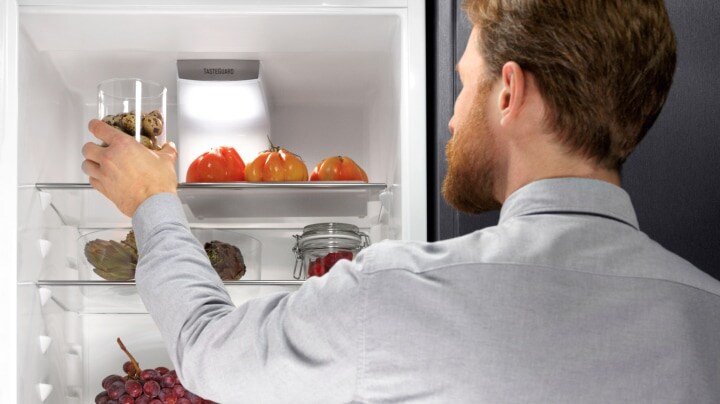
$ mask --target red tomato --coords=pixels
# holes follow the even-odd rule
[[[309,277],[316,276],[321,276],[325,274],[327,272],[325,268],[318,258],[317,260],[316,260],[311,263],[309,268],[308,271],[308,275]]]
[[[308,180],[308,173],[307,168],[303,161],[296,155],[282,148],[273,146],[271,149],[261,153],[245,168],[245,174],[247,181],[254,182],[302,181]]]
[[[310,177],[310,181],[359,181],[368,182],[368,177],[364,170],[350,158],[346,156],[335,156],[324,159],[316,165]]]
[[[353,253],[349,251],[339,251],[335,252],[331,252],[322,257],[317,258],[310,263],[308,270],[308,277],[317,276],[322,276],[328,272],[339,260],[343,259],[352,260],[353,258]]]
[[[186,178],[186,182],[222,182],[245,181],[245,165],[241,157],[233,147],[221,146],[204,153],[196,158],[190,165],[187,171]]]

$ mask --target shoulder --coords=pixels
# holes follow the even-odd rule
[[[637,249],[635,259],[638,264],[637,276],[660,280],[688,286],[711,293],[720,297],[720,282],[685,259],[678,255],[668,250],[658,243],[643,233],[641,233],[643,237],[647,237],[647,242],[643,244],[643,247]]]
[[[487,228],[471,234],[451,239],[434,242],[429,242],[394,240],[386,240],[373,244],[362,251],[357,257],[357,261],[361,266],[363,272],[370,274],[390,270],[403,270],[418,273],[459,265],[483,262],[483,251],[493,250],[490,246],[498,240],[498,236],[494,228]]]

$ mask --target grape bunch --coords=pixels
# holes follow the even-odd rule
[[[142,369],[118,337],[117,342],[125,353],[129,356],[130,360],[123,364],[123,371],[127,374],[123,376],[113,374],[104,378],[102,382],[103,391],[95,397],[95,404],[214,404],[214,402],[202,398],[185,389],[177,376],[176,372],[165,367],[158,367],[154,369]]]

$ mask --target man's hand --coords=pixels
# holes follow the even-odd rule
[[[160,151],[153,151],[136,142],[134,138],[98,120],[91,120],[88,129],[99,139],[109,146],[106,147],[90,142],[83,145],[82,152],[85,159],[82,164],[82,169],[89,177],[90,184],[114,203],[122,213],[131,217],[142,202],[151,196],[160,193],[176,193],[177,179],[175,165],[177,154],[173,144],[165,144]]]

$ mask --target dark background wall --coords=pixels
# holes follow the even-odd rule
[[[664,110],[654,126],[623,168],[623,185],[633,200],[642,231],[667,248],[685,258],[714,277],[720,279],[720,170],[720,76],[717,72],[720,66],[720,4],[717,0],[665,0],[678,42],[678,65],[673,86]],[[453,68],[464,51],[471,28],[460,7],[461,0],[427,0],[428,52],[428,99],[429,189],[437,191],[429,196],[429,240],[446,239],[497,224],[498,211],[472,216],[459,213],[446,204],[438,191],[446,170],[444,147],[449,138],[447,124],[452,114],[453,102],[460,88]]]

